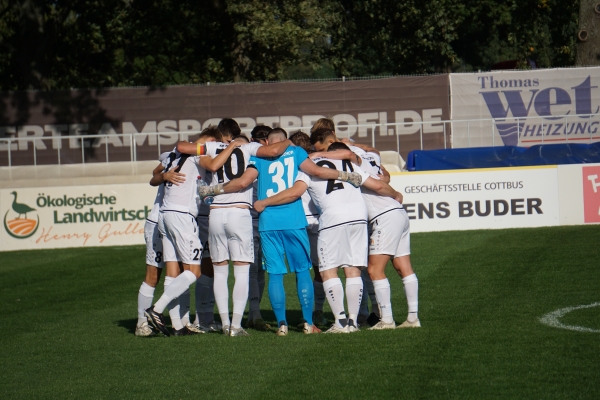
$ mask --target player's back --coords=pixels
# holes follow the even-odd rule
[[[176,172],[185,174],[185,181],[179,185],[175,185],[170,182],[164,183],[164,195],[162,205],[160,211],[172,211],[189,213],[195,217],[198,213],[197,200],[197,177],[199,174],[198,157],[180,153],[174,149],[163,163],[166,172],[176,166]]]
[[[319,229],[322,230],[326,228],[349,223],[362,222],[366,222],[367,218],[367,210],[360,189],[356,188],[349,183],[331,179],[327,180],[316,178],[311,178],[308,190],[313,201],[321,213],[319,220]],[[313,161],[319,166],[335,169],[339,171],[358,172],[366,179],[368,175],[358,167],[346,160],[335,160],[324,158],[315,158]]]
[[[390,210],[403,208],[402,205],[392,198],[378,195],[377,193],[363,186],[361,189],[368,210],[369,220],[371,220],[384,213]],[[366,172],[375,177],[382,174],[381,167],[381,160],[378,154],[368,152],[364,152],[358,155],[362,158],[362,164],[361,168]]]

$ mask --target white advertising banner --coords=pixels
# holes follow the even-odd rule
[[[0,190],[0,213],[3,219],[3,227],[0,234],[0,251],[32,249],[99,246],[131,245],[144,243],[143,231],[146,218],[151,210],[157,190],[147,184],[132,184],[128,185],[109,185],[35,188],[21,188],[14,190]]]
[[[600,67],[542,70],[516,71],[494,71],[485,73],[463,74],[450,74],[452,134],[452,144],[453,148],[507,145],[529,147],[533,145],[557,143],[587,143],[600,141]]]
[[[460,171],[394,173],[390,184],[404,195],[404,206],[411,220],[411,232],[484,229],[493,229],[550,226],[559,226],[558,178],[556,166],[536,167],[484,169]]]

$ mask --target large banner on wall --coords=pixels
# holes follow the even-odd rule
[[[161,150],[170,149],[183,135],[168,133],[198,131],[210,125],[215,125],[224,117],[234,118],[247,133],[257,124],[283,127],[290,132],[300,129],[307,131],[318,118],[327,117],[334,119],[339,137],[349,137],[360,143],[374,144],[381,150],[400,150],[405,157],[409,151],[421,147],[421,131],[424,148],[442,148],[449,145],[449,133],[439,121],[449,119],[448,75],[419,77],[401,77],[367,80],[316,82],[290,82],[259,84],[230,84],[157,88],[122,88],[57,92],[0,92],[0,138],[47,137],[45,141],[29,142],[21,139],[11,144],[10,153],[12,166],[34,164],[44,164],[119,161],[156,159]],[[8,165],[8,147],[0,141],[0,166]],[[83,141],[68,138],[74,135],[91,135],[91,139]],[[122,134],[137,134],[133,143]],[[96,134],[111,135],[106,139],[93,139]],[[158,132],[165,133],[160,135],[150,135]]]
[[[0,232],[0,251],[33,249],[97,246],[131,245],[144,243],[144,225],[153,203],[157,190],[146,183],[131,185],[111,185],[35,188],[24,188],[13,190],[0,190],[0,214],[3,220],[3,226]]]
[[[531,167],[439,172],[417,172],[393,174],[390,184],[404,195],[404,206],[411,220],[411,232],[534,227],[559,225],[559,211],[557,166],[548,167]]]
[[[452,144],[455,148],[505,145],[529,147],[533,145],[557,143],[587,143],[600,141],[600,67],[518,71],[494,71],[486,73],[462,74],[450,74],[452,133]]]

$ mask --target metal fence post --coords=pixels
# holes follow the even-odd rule
[[[81,150],[82,160],[82,164],[85,164],[84,153],[84,141],[83,137],[80,138],[81,144]]]

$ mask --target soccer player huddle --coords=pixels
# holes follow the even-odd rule
[[[299,327],[305,335],[319,333],[328,323],[323,314],[324,302],[328,302],[335,320],[325,333],[353,333],[366,326],[371,330],[420,327],[418,316],[418,282],[410,261],[409,219],[402,205],[402,195],[389,185],[390,175],[381,164],[379,152],[371,147],[337,139],[333,120],[322,118],[315,123],[309,135],[298,131],[289,137],[284,129],[259,125],[252,130],[250,142],[233,119],[222,119],[218,126],[204,129],[195,143],[179,142],[174,150],[160,155],[160,163],[154,170],[150,184],[159,188],[153,206],[145,225],[146,255],[146,276],[139,290],[136,336],[152,336],[158,331],[169,337],[218,332],[231,336],[250,335],[241,325],[247,302],[249,306],[247,328],[267,331],[272,329],[261,316],[260,303],[265,286],[265,270],[268,275],[268,295],[277,323],[275,333],[280,337],[288,334],[284,277],[290,271],[295,273],[297,294],[304,319]],[[398,327],[393,319],[390,288],[384,269],[390,260],[403,282],[408,305],[408,318]],[[154,292],[164,268],[164,294],[153,304]],[[190,319],[190,287],[195,284],[195,322]],[[230,314],[228,280],[231,263],[235,280],[231,295],[233,307]],[[167,327],[163,314],[167,308],[173,331]],[[338,274],[340,268],[345,276],[345,288]],[[216,302],[220,323],[215,320],[214,307]]]

